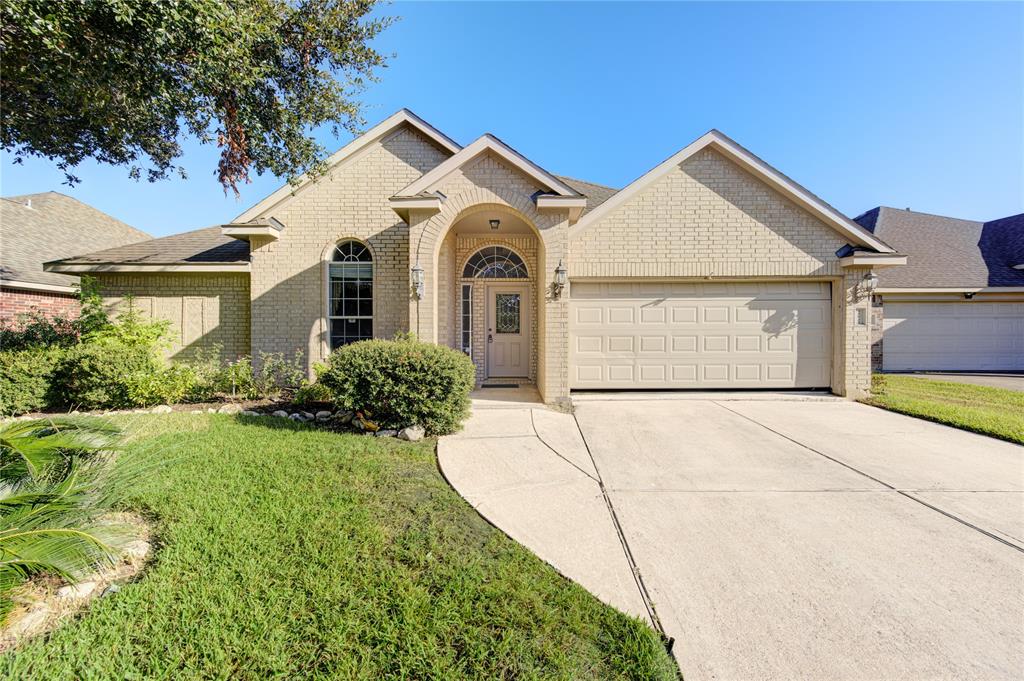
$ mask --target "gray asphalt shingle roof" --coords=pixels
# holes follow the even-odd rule
[[[60,259],[63,264],[211,264],[218,263],[229,264],[249,262],[249,243],[222,235],[220,225],[201,229],[147,241],[89,253],[75,257]],[[588,199],[584,213],[596,207],[616,193],[615,189],[566,177],[555,176]]]
[[[78,280],[77,276],[43,271],[44,262],[127,244],[144,242],[151,239],[150,235],[71,197],[55,192],[41,193],[0,198],[0,278],[6,280],[60,286],[73,286]]]
[[[201,229],[90,253],[60,261],[65,264],[210,264],[233,264],[249,262],[249,243],[221,234],[221,225]]]
[[[906,266],[879,269],[879,286],[883,288],[949,288],[1024,287],[1024,270],[1014,270],[1014,265],[1024,263],[1024,214],[983,223],[887,207],[878,207],[864,213],[854,220],[909,257]]]

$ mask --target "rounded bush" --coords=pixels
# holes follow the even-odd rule
[[[48,409],[51,401],[51,383],[53,375],[64,353],[63,349],[56,347],[15,351],[0,351],[0,415],[15,415]]]
[[[129,389],[132,377],[141,374],[158,374],[162,368],[153,349],[147,346],[110,342],[97,342],[81,344],[68,349],[54,375],[53,384],[64,405],[89,409],[102,408],[122,408],[140,406]]]
[[[363,341],[341,347],[330,356],[327,369],[321,375],[320,382],[333,393],[336,403],[348,409],[362,411],[368,418],[384,428],[401,428],[421,424],[428,434],[438,435],[455,432],[469,413],[469,394],[475,384],[475,366],[465,354],[450,348],[409,339],[391,341],[381,340]]]

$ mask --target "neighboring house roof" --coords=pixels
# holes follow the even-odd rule
[[[249,243],[222,234],[221,225],[201,229],[91,253],[50,263],[48,267],[52,271],[70,272],[83,271],[247,271],[249,263]]]
[[[719,131],[711,130],[618,192],[611,198],[579,220],[573,229],[575,234],[604,217],[676,168],[687,159],[703,149],[710,147],[723,154],[742,168],[778,191],[783,195],[853,241],[855,245],[865,246],[881,253],[896,253],[894,249],[857,223],[853,221],[794,181],[778,171],[749,151]]]
[[[921,289],[934,288],[961,289],[976,289],[992,287],[1024,287],[1024,271],[1013,268],[1024,261],[1024,214],[987,222],[972,221],[888,207],[876,207],[855,218],[856,222],[876,234],[909,258],[906,266],[879,271],[879,288]]]
[[[43,262],[103,249],[151,240],[150,235],[71,197],[55,192],[46,192],[8,197],[0,199],[0,279],[13,286],[70,292],[79,277],[43,270]]]

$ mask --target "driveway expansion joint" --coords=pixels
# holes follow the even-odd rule
[[[615,509],[609,492],[605,486],[599,468],[577,418],[574,412],[572,416],[598,477],[596,481],[599,487],[627,561],[649,616],[654,627],[667,643],[668,652],[672,653],[674,639],[669,636],[661,622],[652,599],[643,578]]]

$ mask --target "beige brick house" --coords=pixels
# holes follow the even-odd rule
[[[709,132],[620,191],[551,174],[489,134],[463,148],[409,111],[403,109],[332,155],[326,175],[283,187],[227,224],[48,264],[50,271],[95,274],[115,307],[129,292],[147,313],[170,319],[180,335],[177,357],[216,343],[231,355],[300,351],[311,365],[344,343],[406,331],[469,353],[477,365],[479,383],[533,382],[547,402],[564,401],[572,390],[607,389],[828,388],[840,395],[857,396],[870,384],[870,292],[876,268],[904,263],[905,257],[717,131]]]

